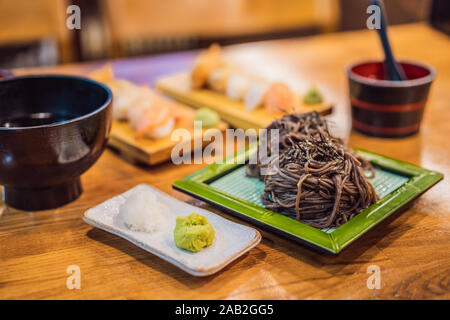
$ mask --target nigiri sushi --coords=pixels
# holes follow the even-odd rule
[[[127,120],[127,113],[130,107],[135,104],[141,93],[140,87],[127,80],[123,79],[119,79],[115,78],[113,68],[111,64],[106,64],[106,65],[90,74],[90,77],[95,80],[101,82],[105,84],[111,89],[114,98],[113,103],[113,115],[114,119],[119,120]]]
[[[114,79],[116,80],[106,82],[106,85],[110,88],[112,92],[114,97],[113,104],[113,115],[114,119],[121,120],[126,120],[129,108],[133,106],[137,101],[142,93],[142,92],[138,86],[126,80],[120,79]]]
[[[246,110],[251,111],[260,106],[264,103],[264,100],[269,87],[269,84],[263,81],[255,81],[250,84],[250,85],[246,93],[244,98],[244,102],[246,109]]]
[[[270,85],[265,96],[264,103],[267,112],[271,114],[288,113],[292,113],[295,108],[295,95],[287,85],[283,83],[279,82],[275,82]]]
[[[193,89],[198,89],[204,87],[212,70],[213,70],[224,64],[222,59],[220,46],[217,44],[213,44],[207,51],[200,56],[196,62],[191,74],[191,81]]]
[[[168,136],[172,131],[175,125],[175,118],[173,109],[171,103],[151,92],[148,87],[142,87],[142,91],[147,91],[147,93],[143,94],[139,103],[131,108],[128,113],[128,117],[130,124],[136,131],[138,137],[145,136],[154,139],[159,139]],[[151,98],[143,99],[142,97],[148,96],[148,92],[150,92]]]
[[[249,77],[242,73],[237,72],[233,72],[229,77],[227,83],[225,91],[226,96],[230,98],[231,99],[240,101],[244,99],[245,96],[250,85],[250,81]]]
[[[207,86],[214,91],[222,93],[226,93],[225,92],[227,85],[228,79],[232,71],[229,67],[225,66],[221,66],[217,68],[212,70],[209,75],[207,79]]]

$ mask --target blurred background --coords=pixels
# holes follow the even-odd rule
[[[366,11],[369,1],[361,0],[146,0],[0,0],[0,68],[27,67],[135,56],[148,55],[203,48],[216,41],[223,45],[262,40],[306,36],[318,34],[366,28]],[[389,23],[396,24],[424,21],[448,32],[449,0],[385,0]],[[81,30],[69,30],[66,26],[66,21],[69,16],[66,12],[69,5],[78,5],[81,10]]]

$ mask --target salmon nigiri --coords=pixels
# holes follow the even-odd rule
[[[270,85],[265,95],[264,101],[264,105],[267,112],[271,114],[288,113],[292,113],[295,108],[295,95],[287,85],[283,83],[279,82],[275,82]]]

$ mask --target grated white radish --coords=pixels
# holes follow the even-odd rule
[[[168,208],[158,200],[154,193],[145,189],[134,193],[120,206],[119,213],[120,218],[123,220],[125,226],[132,231],[136,231],[153,233],[163,229],[167,222],[167,214]]]

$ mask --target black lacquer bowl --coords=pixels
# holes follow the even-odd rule
[[[7,205],[22,210],[42,210],[54,208],[70,202],[78,198],[82,191],[80,177],[101,155],[106,145],[112,123],[112,93],[107,87],[94,81],[80,77],[55,75],[41,75],[37,76],[26,76],[0,80],[0,184],[4,186],[4,199]]]
[[[385,74],[383,62],[365,62],[353,65],[347,68],[347,73],[349,81],[350,99],[352,110],[352,124],[354,129],[368,135],[382,137],[403,137],[418,133],[430,87],[435,77],[435,72],[433,68],[424,64],[413,62],[400,62],[407,79],[403,81],[393,81],[385,80]]]

